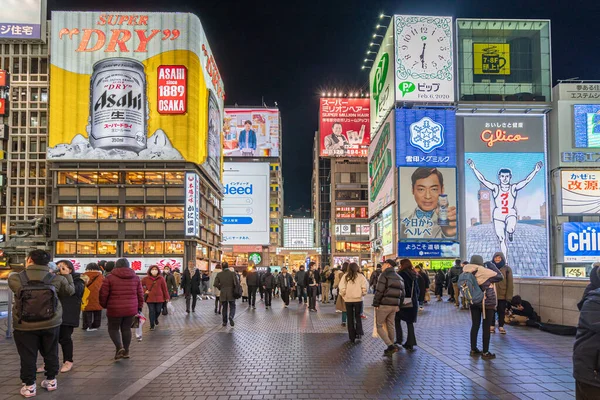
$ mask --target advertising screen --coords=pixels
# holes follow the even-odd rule
[[[395,101],[394,66],[394,23],[392,21],[385,33],[385,36],[381,43],[380,47],[369,74],[369,82],[371,90],[370,105],[370,131],[373,132],[377,131],[387,114],[394,106]]]
[[[600,148],[600,104],[591,104],[587,105],[573,105],[574,134],[575,148]]]
[[[399,190],[399,239],[435,239],[440,240],[457,238],[457,195],[456,168],[408,167],[400,167],[399,172],[399,187],[403,189]]]
[[[226,108],[225,113],[223,151],[224,156],[231,157],[279,157],[280,153],[280,134],[279,113],[279,109],[271,109],[259,108],[255,109],[247,108]]]
[[[456,166],[456,126],[454,110],[434,109],[396,109],[396,166],[416,166],[449,167]]]
[[[336,207],[335,216],[336,219],[364,219],[368,218],[367,207]]]
[[[21,40],[26,39],[45,39],[46,7],[46,0],[2,0],[2,5],[0,15],[0,39],[17,39]]]
[[[223,178],[224,189],[223,210],[223,245],[269,245],[269,176],[270,172],[269,163],[259,163],[249,162],[247,163],[225,163]]]
[[[546,276],[548,272],[548,249],[546,161],[545,152],[545,117],[507,116],[476,116],[464,118],[465,173],[465,222],[467,242],[467,258],[474,254],[479,254],[489,260],[495,252],[503,252],[516,275],[529,276]]]
[[[284,224],[284,248],[310,248],[314,246],[314,219],[310,218],[284,218],[283,222]]]
[[[383,255],[389,255],[393,254],[394,247],[393,242],[393,230],[394,226],[393,219],[393,207],[388,207],[382,211],[382,236],[381,234],[382,239]]]
[[[367,157],[370,140],[369,108],[370,106],[368,98],[320,98],[320,156],[325,157]]]
[[[402,241],[398,242],[398,256],[411,258],[416,257],[447,258],[455,258],[460,256],[460,246],[458,242],[452,242],[446,241],[442,242],[438,241],[412,241]]]
[[[178,13],[129,13],[109,14],[101,12],[52,12],[51,97],[49,144],[47,155],[48,160],[184,160],[202,165],[208,158],[209,172],[214,168],[220,141],[218,135],[221,127],[224,93],[223,83],[199,19],[194,14]]]
[[[368,166],[369,170],[369,218],[375,215],[394,200],[394,176],[395,154],[394,144],[395,140],[394,127],[394,114],[392,111],[388,116],[381,128],[372,139],[369,149]]]
[[[562,214],[585,215],[596,215],[600,214],[600,170],[561,170],[561,206]]]
[[[596,262],[600,257],[600,223],[596,222],[569,222],[562,224],[562,228],[564,241],[564,263]]]
[[[473,53],[474,75],[511,75],[510,44],[508,43],[473,43]]]
[[[454,102],[454,79],[453,26],[452,17],[414,16],[394,15],[396,37],[395,42],[395,99],[399,102]]]
[[[176,268],[183,270],[183,258],[177,257],[170,258],[150,257],[142,257],[140,258],[128,256],[127,259],[130,263],[130,267],[138,274],[146,274],[149,267],[153,265],[157,265],[161,271],[164,268],[168,266],[172,270]],[[116,262],[119,258],[108,258],[104,257],[92,258],[87,258],[83,257],[81,258],[73,258],[69,259],[73,264],[76,273],[77,272],[84,273],[86,266],[90,263],[97,263],[102,260]]]

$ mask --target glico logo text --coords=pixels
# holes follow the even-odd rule
[[[242,195],[244,194],[249,195],[253,195],[253,185],[243,182],[235,182],[224,185],[224,195]]]

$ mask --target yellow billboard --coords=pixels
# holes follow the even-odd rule
[[[53,12],[52,17],[50,93],[51,100],[48,160],[184,160],[200,164],[220,181],[221,167],[221,134],[224,93],[223,83],[198,16],[186,13],[153,13]]]
[[[511,75],[510,54],[510,44],[506,43],[474,43],[473,45],[474,75]]]

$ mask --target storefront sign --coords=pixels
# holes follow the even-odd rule
[[[369,82],[371,90],[370,105],[370,131],[375,132],[379,129],[387,113],[393,108],[395,100],[394,75],[394,38],[395,36],[393,19],[386,31],[385,36],[380,46],[369,75]]]
[[[6,99],[2,99],[4,98],[0,99],[0,115],[6,115]]]
[[[364,219],[368,218],[368,212],[367,207],[336,207],[336,211],[335,216],[336,219]]]
[[[586,268],[584,267],[564,267],[564,275],[565,277],[574,278],[585,278],[586,276]]]
[[[158,66],[158,82],[157,86],[158,90],[158,112],[161,114],[185,114],[187,111],[187,69],[184,65],[175,66],[172,65],[168,66]]]
[[[180,269],[182,273],[183,258],[144,258],[124,257],[129,261],[131,269],[132,269],[138,274],[146,274],[149,267],[155,265],[157,265],[161,271],[168,266],[172,270],[176,268]],[[118,258],[113,258],[99,257],[97,258],[68,258],[73,264],[75,268],[75,272],[84,272],[86,267],[90,263],[97,263],[101,260],[117,262]]]
[[[256,253],[250,253],[248,256],[248,260],[256,265],[259,265],[262,261],[262,256],[260,253],[254,252]]]
[[[600,223],[596,222],[568,222],[562,224],[564,243],[564,263],[574,262],[576,263],[583,262],[597,262],[600,258]]]
[[[370,116],[369,112],[370,102],[369,98],[320,98],[320,157],[367,157],[370,141],[370,127],[369,120]]]
[[[8,86],[8,75],[7,71],[3,70],[0,70],[0,87],[3,87]]]
[[[393,178],[394,174],[393,169],[395,162],[394,135],[395,117],[393,112],[391,112],[379,131],[373,139],[369,147],[369,217],[375,215],[394,200],[394,183]]]
[[[456,242],[434,242],[412,241],[403,241],[398,243],[398,257],[414,257],[448,258],[455,258],[460,256],[460,245]]]
[[[396,37],[395,42],[395,52],[396,102],[454,102],[453,26],[452,17],[412,16],[394,15]]]
[[[42,35],[45,31],[44,27],[46,20],[46,0],[3,0],[0,16],[0,39],[37,39],[35,40],[45,39]]]
[[[456,165],[456,127],[454,110],[414,109],[397,109],[396,114],[396,166],[412,166],[451,167]]]
[[[576,101],[588,99],[596,100],[600,100],[600,84],[596,83],[592,84],[574,83],[559,83],[559,100],[569,100]]]
[[[600,214],[600,170],[561,170],[561,206],[562,214],[581,215],[596,215]]]
[[[185,220],[185,236],[188,237],[192,236],[197,237],[199,236],[200,226],[200,202],[201,198],[200,191],[200,178],[195,172],[186,172],[185,178],[186,186]]]
[[[474,75],[511,75],[510,44],[506,43],[473,43],[473,53]]]

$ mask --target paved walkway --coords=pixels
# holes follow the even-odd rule
[[[186,315],[182,298],[174,300],[176,313],[161,317],[157,331],[149,332],[146,324],[143,342],[132,344],[131,359],[113,362],[114,349],[106,331],[106,323],[96,332],[84,332],[78,329],[74,335],[75,349],[75,367],[70,373],[58,375],[59,389],[49,394],[39,387],[42,377],[38,378],[38,397],[46,399],[171,399],[175,400],[210,399],[218,400],[255,399],[574,399],[571,357],[573,338],[560,337],[529,328],[508,327],[508,335],[493,334],[491,349],[499,357],[491,361],[468,357],[470,318],[468,311],[459,311],[447,302],[430,304],[420,315],[416,328],[418,346],[414,352],[401,351],[390,359],[381,356],[385,347],[382,341],[371,337],[373,308],[366,306],[365,337],[362,343],[353,345],[348,342],[346,331],[332,305],[320,306],[320,313],[309,313],[295,301],[289,309],[283,309],[280,299],[274,299],[272,310],[265,310],[262,303],[253,311],[239,301],[235,328],[222,328],[220,316],[213,314],[213,301],[200,301],[195,314]],[[0,400],[20,398],[19,361],[13,341],[1,338],[0,343]]]

